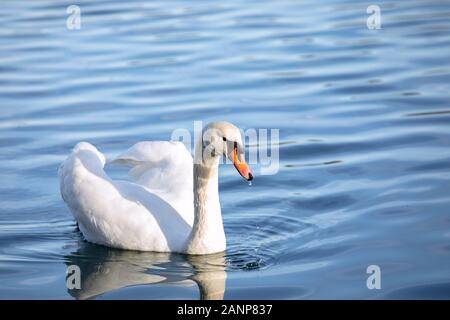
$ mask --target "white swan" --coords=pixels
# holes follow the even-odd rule
[[[229,122],[215,122],[206,126],[196,146],[194,161],[191,155],[181,142],[165,141],[148,141],[138,143],[112,161],[131,166],[129,174],[133,181],[121,181],[113,180],[104,172],[105,156],[92,145],[85,142],[78,143],[58,171],[61,195],[78,223],[80,230],[87,241],[116,248],[145,251],[186,253],[191,254],[207,254],[225,251],[226,243],[218,192],[218,167],[220,158],[225,155],[232,160],[239,173],[248,181],[254,178],[244,158],[244,147],[239,129]]]

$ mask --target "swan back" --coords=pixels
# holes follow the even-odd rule
[[[104,172],[105,157],[93,146],[87,143],[79,143],[61,166],[59,170],[60,189],[62,196],[78,223],[80,230],[88,241],[113,247],[134,250],[168,252],[184,252],[187,240],[192,227],[193,214],[187,210],[178,213],[175,206],[182,206],[180,202],[174,205],[158,194],[139,184],[127,181],[114,181]],[[185,194],[192,194],[192,184],[190,189],[183,190]],[[182,216],[183,212],[188,216]]]

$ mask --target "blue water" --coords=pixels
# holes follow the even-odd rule
[[[75,1],[81,7],[81,30],[66,29],[67,8],[73,1],[15,1],[2,1],[0,21],[0,298],[194,299],[208,298],[243,299],[250,298],[309,299],[450,298],[450,1],[376,1],[381,9],[381,30],[368,30],[366,8],[373,2],[355,1]],[[195,121],[229,120],[242,128],[280,129],[280,171],[275,175],[257,175],[251,188],[230,169],[220,170],[220,193],[228,248],[225,253],[207,257],[194,257],[113,250],[84,242],[70,213],[58,193],[57,168],[77,141],[90,141],[109,157],[142,140],[169,139],[174,128],[192,129]],[[65,272],[70,264],[81,268],[81,290],[67,289]],[[366,285],[368,265],[381,267],[381,289],[369,290]]]

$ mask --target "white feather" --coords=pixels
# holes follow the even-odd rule
[[[132,165],[132,171],[137,167],[146,167],[134,182],[122,181],[114,181],[108,177],[104,170],[105,158],[92,144],[82,142],[77,144],[70,155],[59,169],[60,188],[62,196],[79,224],[80,229],[87,241],[113,247],[147,251],[170,252],[183,252],[193,223],[192,157],[181,142],[142,142],[135,145],[113,161]]]

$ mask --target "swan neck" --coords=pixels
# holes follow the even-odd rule
[[[224,251],[226,246],[218,191],[218,171],[219,159],[218,157],[207,162],[202,161],[194,164],[193,176],[194,184],[194,221],[190,241],[188,245],[188,253],[197,254],[204,254]]]

